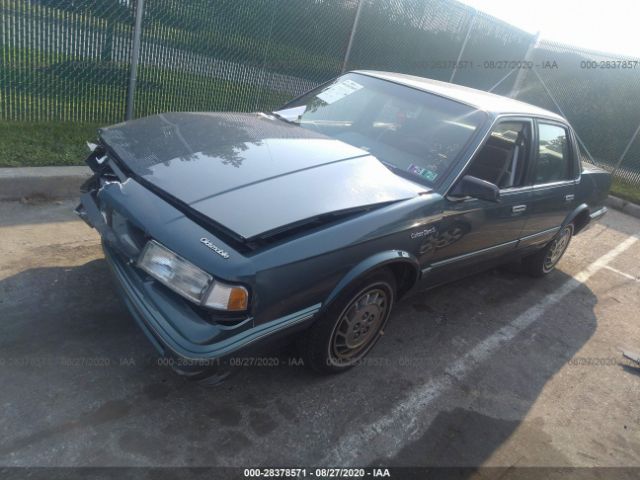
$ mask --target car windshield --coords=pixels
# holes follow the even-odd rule
[[[466,105],[429,93],[365,75],[351,73],[340,77],[331,83],[315,89],[274,112],[280,118],[345,142],[369,152],[398,174],[418,180],[429,185],[434,185],[453,164],[485,117],[484,113]]]

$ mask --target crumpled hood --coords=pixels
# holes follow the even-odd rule
[[[365,151],[338,140],[262,114],[234,113],[168,113],[122,123],[100,130],[101,141],[137,176],[246,239],[300,221],[328,213],[410,198],[428,189],[397,176]]]

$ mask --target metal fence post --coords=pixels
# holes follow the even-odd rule
[[[275,14],[278,9],[274,7],[272,10],[268,38],[265,47],[262,64],[260,72],[260,80],[259,87],[256,93],[256,98],[255,103],[254,110],[258,111],[259,108],[261,108],[260,102],[262,97],[262,92],[265,87],[266,72],[266,68],[267,60],[269,52],[271,45],[275,21]]]
[[[358,0],[358,3],[351,31],[343,63],[341,72],[344,73],[347,68],[355,35],[359,22],[360,17],[363,5],[366,0]]]
[[[458,68],[458,65],[460,62],[468,41],[475,22],[477,17],[477,10],[474,9],[472,12],[472,16],[466,35],[462,44],[455,64],[448,83],[452,83]]]
[[[568,118],[564,113],[558,102],[552,94],[548,87],[536,70],[534,66],[530,69],[536,76],[545,91],[554,104],[561,116],[567,119]],[[598,165],[588,149],[576,130],[574,128],[574,133],[579,143],[584,149],[591,161],[594,165]]]
[[[125,120],[132,120],[134,113],[134,101],[137,76],[137,69],[139,61],[143,15],[144,7],[144,0],[137,0],[136,5],[136,11],[131,53],[131,64],[130,73],[127,96]]]
[[[516,98],[519,93],[524,78],[525,72],[525,68],[520,68],[514,81],[509,97]],[[540,32],[538,31],[533,38],[527,50],[523,59],[523,62],[527,62],[530,61],[531,57],[539,42]]]
[[[631,146],[640,132],[640,125],[638,125],[638,126],[625,148],[618,160],[612,172],[612,176],[615,176]]]

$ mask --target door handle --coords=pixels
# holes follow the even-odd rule
[[[521,213],[525,211],[527,207],[526,205],[514,205],[516,206],[512,206],[512,212],[515,213]]]
[[[574,194],[567,194],[565,197],[565,201],[569,202],[574,200],[575,196]]]

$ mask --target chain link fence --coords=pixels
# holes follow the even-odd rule
[[[0,28],[1,50],[0,67],[0,119],[15,121],[45,121],[110,122],[123,120],[130,59],[132,24],[131,9],[119,2],[95,1],[78,2],[63,0],[43,0],[39,2],[19,0],[0,0],[2,6]]]
[[[538,40],[535,36],[452,0],[183,0],[0,0],[0,121],[7,126],[15,122],[71,122],[79,124],[106,124],[122,121],[133,113],[137,117],[164,111],[195,110],[255,111],[272,109],[288,99],[334,77],[346,69],[373,69],[402,72],[452,82],[517,98],[563,114],[576,128],[586,160],[605,167],[632,185],[640,186],[640,65],[637,59],[617,57]]]
[[[514,94],[519,99],[552,110],[566,117],[571,123],[578,135],[583,158],[612,172],[623,181],[640,187],[640,60],[636,59],[580,49],[574,47],[551,42],[539,42],[532,51],[531,60],[532,67],[524,72],[521,85]]]

